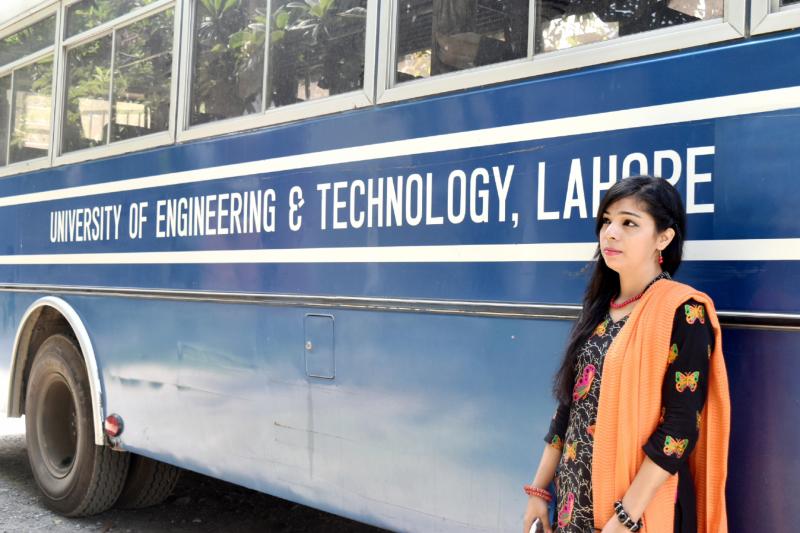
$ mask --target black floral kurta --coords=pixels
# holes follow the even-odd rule
[[[687,533],[696,531],[696,520],[694,487],[687,461],[696,441],[706,394],[706,378],[708,371],[710,354],[713,350],[713,331],[703,306],[690,299],[680,307],[675,314],[669,352],[664,355],[669,361],[662,391],[663,404],[660,424],[644,446],[644,453],[658,465],[672,474],[679,473],[679,487],[676,499],[675,532]],[[557,504],[556,531],[560,533],[594,532],[591,477],[594,426],[596,419],[602,373],[603,359],[615,337],[627,322],[627,316],[615,322],[608,314],[586,341],[578,354],[575,371],[575,384],[571,403],[558,406],[545,441],[563,451],[556,474]],[[652,281],[670,277],[665,272]]]

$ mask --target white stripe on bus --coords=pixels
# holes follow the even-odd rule
[[[278,172],[379,159],[552,138],[711,119],[796,108],[800,107],[800,86],[784,88],[600,113],[402,140],[279,157],[249,162],[198,169],[17,195],[0,198],[0,207],[104,194]]]
[[[490,263],[513,262],[590,262],[597,244],[590,242],[577,243],[552,243],[518,244],[404,246],[364,247],[338,247],[283,249],[220,250],[187,251],[11,255],[0,256],[0,265],[39,265],[62,264],[78,265],[153,264],[245,264],[326,263]],[[800,261],[800,238],[782,239],[759,239],[688,241],[685,248],[685,259],[691,261]]]

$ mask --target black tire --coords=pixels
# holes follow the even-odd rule
[[[136,509],[148,507],[160,504],[170,496],[179,479],[181,470],[174,466],[136,454],[131,454],[131,460],[126,482],[124,488],[117,501],[116,506],[125,509]]]
[[[60,334],[51,336],[41,345],[34,359],[28,383],[25,406],[27,450],[34,477],[43,495],[44,503],[52,510],[69,517],[91,515],[105,511],[114,504],[123,488],[129,464],[129,454],[112,451],[108,446],[97,446],[94,442],[94,425],[90,390],[83,360],[79,349],[72,339]]]

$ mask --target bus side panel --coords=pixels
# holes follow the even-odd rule
[[[88,323],[102,371],[107,409],[125,420],[124,447],[214,476],[366,522],[395,529],[423,531],[503,531],[516,529],[522,503],[520,487],[529,477],[554,408],[550,392],[552,372],[570,323],[563,321],[498,319],[420,314],[314,310],[240,305],[79,297],[69,299]],[[335,378],[316,378],[307,374],[304,328],[308,315],[334,316]]]
[[[797,312],[800,290],[797,267],[798,229],[793,204],[784,193],[794,187],[792,168],[800,167],[800,111],[794,110],[616,131],[605,135],[585,135],[334,165],[169,186],[7,206],[0,209],[0,227],[17,220],[29,221],[16,233],[0,234],[0,246],[25,257],[26,265],[0,264],[0,279],[10,283],[254,293],[415,298],[548,303],[579,302],[585,282],[584,269],[590,258],[594,231],[592,212],[600,197],[613,158],[614,173],[656,170],[656,153],[666,150],[676,156],[677,187],[691,212],[688,217],[687,262],[680,268],[681,279],[712,295],[719,309],[742,311]],[[338,183],[381,183],[431,171],[425,206],[439,222],[388,222],[389,208],[368,210],[386,215],[385,225],[359,228],[347,222],[349,212],[364,215],[366,198],[341,190],[341,201],[351,205],[332,210],[333,193],[322,196],[316,188]],[[166,233],[166,203],[191,198],[227,206],[204,213],[231,212],[228,195],[275,193],[271,230],[240,227],[238,218],[192,216],[200,233],[182,237]],[[487,178],[461,190],[474,190],[491,198],[485,221],[472,222],[471,216],[455,224],[446,215],[451,183],[450,173],[458,170]],[[118,208],[120,237],[86,242],[82,230],[74,243],[68,231],[88,226],[74,221],[101,206]],[[440,260],[431,253],[451,245],[501,245],[507,261],[470,262],[454,253]],[[297,232],[288,228],[291,187],[304,189],[303,225]],[[129,238],[130,214],[141,201],[149,203],[141,237]],[[584,261],[562,262],[565,244],[586,243]],[[223,163],[225,143],[217,139],[203,143],[211,161]],[[381,263],[390,246],[409,246],[403,262]],[[495,174],[508,179],[507,202],[500,202],[496,182],[488,177]],[[81,253],[118,254],[99,257],[103,265],[82,265]],[[240,141],[253,150],[253,157],[265,156],[263,144],[244,137]],[[150,252],[165,252],[161,264],[141,264]],[[553,244],[561,252],[530,248],[525,257],[517,251],[543,244]],[[641,156],[647,164],[625,168],[624,159]],[[410,202],[398,211],[422,213],[423,205]],[[76,174],[92,174],[92,163],[72,167]],[[224,226],[226,234],[205,234],[214,224]],[[117,158],[119,166],[128,166],[133,159]],[[335,230],[332,217],[348,227]],[[282,251],[294,251],[289,260]]]
[[[723,344],[731,387],[732,421],[728,483],[728,513],[731,531],[795,531],[800,520],[800,508],[797,504],[797,496],[800,492],[800,458],[795,444],[800,441],[800,402],[797,390],[800,373],[800,331],[766,331],[731,329],[724,335]]]
[[[91,298],[75,298],[70,300],[89,323],[105,381],[107,411],[120,413],[127,423],[123,439],[127,448],[227,480],[379,526],[413,531],[517,531],[526,500],[520,486],[533,476],[554,405],[550,385],[570,325],[568,321],[472,317],[429,314],[287,308],[244,305]],[[800,415],[791,390],[800,338],[798,333],[730,329],[724,335],[734,408],[728,492],[732,531],[754,530],[756,522],[767,530],[783,530],[800,516],[790,505],[783,505],[781,513],[746,514],[745,508],[777,506],[796,485],[797,460],[789,444],[799,435],[790,422]],[[308,316],[333,318],[334,379],[308,376],[306,341]]]

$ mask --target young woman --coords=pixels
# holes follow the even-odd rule
[[[725,494],[730,409],[727,378],[721,348],[721,334],[713,303],[707,295],[670,279],[680,265],[686,228],[685,214],[679,193],[660,178],[636,177],[620,181],[609,189],[598,211],[596,265],[584,297],[583,310],[572,331],[553,389],[559,405],[553,418],[535,479],[524,488],[529,497],[524,517],[523,533],[529,533],[532,522],[538,517],[547,532],[576,533],[645,531],[649,533],[725,533],[727,529]],[[556,498],[557,520],[553,525],[548,516],[548,501]],[[546,489],[556,477],[556,495]]]

